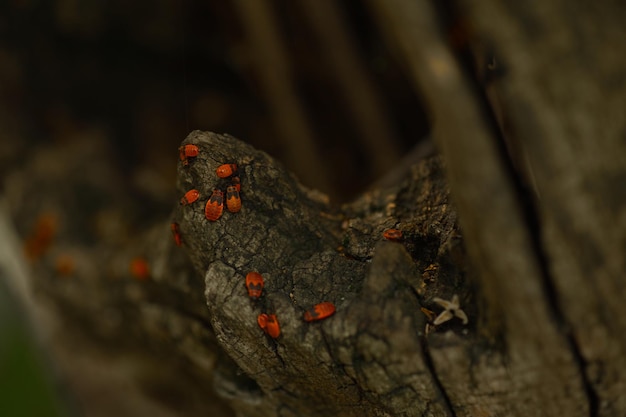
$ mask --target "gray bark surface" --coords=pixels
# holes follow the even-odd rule
[[[437,311],[433,298],[460,295],[464,303],[470,296],[461,263],[464,253],[438,158],[418,163],[397,186],[368,193],[352,204],[337,209],[329,206],[323,195],[307,189],[267,155],[230,136],[195,131],[183,142],[198,145],[201,154],[186,167],[179,163],[178,189],[181,195],[192,187],[200,190],[201,199],[191,205],[177,205],[171,220],[179,223],[184,245],[176,247],[165,222],[135,240],[129,248],[115,247],[116,235],[94,245],[91,253],[76,254],[82,264],[71,279],[54,276],[54,252],[40,260],[34,286],[49,322],[53,316],[56,351],[65,367],[89,369],[93,379],[112,378],[97,370],[99,359],[142,364],[124,368],[135,385],[152,400],[184,408],[189,413],[215,410],[212,391],[242,416],[307,415],[451,415],[451,410],[433,372],[425,336],[427,318],[420,309],[421,304]],[[64,234],[70,234],[80,219],[63,217],[72,210],[65,199],[88,186],[108,204],[82,212],[88,218],[124,205],[109,181],[100,181],[107,170],[106,161],[85,163],[103,150],[86,150],[78,159],[58,166],[31,164],[23,171],[39,188],[48,181],[64,183],[51,194],[35,196],[60,218]],[[242,187],[242,210],[236,213],[225,212],[217,222],[209,222],[204,215],[204,204],[214,188],[223,188],[230,180],[218,178],[214,171],[222,163],[238,163]],[[321,301],[332,301],[337,307],[336,314],[320,322],[306,323],[302,313]],[[150,280],[133,280],[125,265],[139,249],[150,265]],[[246,273],[255,270],[265,277],[264,295],[255,302],[248,297],[244,284]],[[277,314],[281,329],[280,338],[272,339],[259,328],[256,318],[259,313]],[[16,203],[35,193],[17,174],[12,179],[12,197]],[[404,230],[403,242],[384,241],[382,231],[395,226]],[[451,320],[440,328],[458,332],[464,331],[461,321]],[[25,211],[14,212],[18,224],[29,222]],[[74,229],[84,246],[93,236]],[[44,159],[50,163],[64,151],[51,151]],[[172,391],[170,378],[175,378],[177,387]],[[79,345],[81,354],[71,352]],[[473,310],[467,309],[473,324]],[[91,379],[83,375],[69,378]],[[208,399],[198,399],[206,391]]]
[[[48,342],[51,357],[87,415],[353,416],[615,416],[626,415],[626,289],[624,278],[626,267],[626,59],[623,53],[625,9],[604,1],[585,7],[558,0],[521,6],[490,1],[460,5],[472,27],[470,48],[493,47],[504,75],[481,86],[443,39],[438,15],[428,2],[372,0],[370,4],[389,43],[406,62],[411,78],[431,108],[440,155],[416,162],[393,184],[367,192],[349,205],[333,207],[323,194],[307,188],[270,156],[228,135],[194,131],[182,142],[199,146],[199,156],[178,167],[177,195],[196,187],[201,199],[183,207],[176,202],[170,219],[156,222],[136,209],[135,195],[121,178],[106,144],[90,138],[81,145],[38,150],[4,180],[4,191],[17,236],[28,237],[43,212],[54,222],[55,244],[31,262],[26,286],[6,264],[2,268],[26,301]],[[242,210],[209,222],[203,208],[214,188],[224,189],[231,180],[217,178],[214,170],[223,163],[237,163],[241,180]],[[335,303],[337,314],[319,322],[305,323],[302,313],[323,300]],[[249,271],[259,271],[265,278],[264,296],[254,302],[247,295],[243,280]],[[257,315],[277,314],[281,336],[273,340],[258,327]],[[134,279],[127,266],[134,257],[144,257],[150,269],[149,279]],[[76,265],[68,277],[56,265],[61,254],[70,254]],[[398,242],[385,241],[381,234],[388,228],[400,228],[405,236]],[[179,222],[183,246],[175,246],[168,225]],[[460,303],[440,325],[445,306],[457,296]]]
[[[458,415],[622,415],[626,410],[623,373],[626,368],[624,334],[625,209],[626,129],[626,87],[623,76],[626,60],[614,52],[624,40],[624,8],[615,9],[612,2],[600,2],[588,7],[553,0],[530,5],[506,5],[496,2],[460,3],[465,17],[470,22],[471,47],[494,49],[502,75],[487,85],[484,98],[471,74],[463,70],[436,30],[436,14],[425,2],[374,1],[385,30],[411,67],[412,77],[431,105],[437,123],[435,136],[449,168],[448,173],[470,257],[477,267],[482,298],[480,327],[483,334],[506,341],[506,350],[476,357],[467,353],[471,346],[434,350],[434,363],[451,398],[475,398]]]

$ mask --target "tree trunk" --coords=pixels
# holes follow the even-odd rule
[[[626,142],[624,73],[626,58],[616,52],[624,39],[623,8],[605,1],[588,7],[557,1],[519,5],[488,2],[462,4],[470,27],[476,31],[473,40],[494,49],[503,75],[488,87],[486,97],[477,94],[475,78],[463,71],[437,35],[432,11],[423,3],[374,1],[411,68],[414,78],[432,106],[440,148],[448,166],[448,173],[470,257],[477,268],[482,298],[479,331],[489,339],[503,340],[507,348],[474,356],[467,353],[472,344],[463,343],[433,352],[435,366],[451,399],[471,404],[468,414],[531,415],[540,411],[545,415],[622,415],[626,409],[623,373],[626,369],[623,307],[626,233],[625,200]]]
[[[13,286],[25,297],[35,294],[34,316],[47,332],[51,353],[88,415],[122,415],[355,416],[618,416],[626,414],[626,318],[624,274],[626,267],[626,100],[623,7],[606,2],[583,6],[558,1],[503,5],[494,1],[461,5],[467,45],[475,57],[482,51],[495,51],[499,74],[487,84],[458,60],[443,37],[438,18],[430,3],[398,0],[371,0],[389,44],[405,59],[414,81],[430,105],[441,155],[417,162],[395,185],[368,192],[351,204],[334,208],[321,193],[305,188],[273,158],[230,136],[194,131],[182,143],[199,146],[198,155],[179,162],[177,190],[181,197],[190,189],[198,189],[200,200],[175,207],[171,218],[151,228],[125,211],[133,199],[115,172],[105,144],[42,151],[5,181],[6,196],[19,234],[27,236],[27,252],[34,262],[29,287]],[[204,209],[215,189],[225,190],[234,180],[216,176],[218,165],[237,163],[243,209],[234,214],[225,208],[217,221],[207,220]],[[333,302],[337,313],[323,320],[307,322],[302,314],[320,302]],[[250,271],[260,272],[266,282],[259,300],[249,298],[244,279]],[[281,335],[272,338],[257,323],[259,314],[276,314]],[[181,247],[171,238],[170,223],[178,223]],[[386,240],[384,230],[401,229],[403,238]],[[50,248],[46,231],[61,243]]]

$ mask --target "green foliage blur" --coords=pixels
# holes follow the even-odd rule
[[[68,412],[60,398],[57,388],[46,365],[43,354],[33,337],[23,313],[15,299],[10,292],[6,282],[6,272],[0,268],[0,417],[48,417],[67,416]]]

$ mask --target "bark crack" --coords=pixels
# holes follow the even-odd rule
[[[433,360],[431,356],[426,336],[418,336],[420,341],[422,353],[423,360],[426,367],[429,371],[431,375],[432,380],[441,396],[449,414],[452,417],[457,417],[453,407],[451,400],[446,391],[441,381],[438,376]]]
[[[460,66],[467,76],[468,83],[474,92],[483,117],[494,141],[495,147],[511,185],[530,237],[533,254],[539,268],[541,281],[549,313],[563,335],[578,369],[582,386],[588,402],[590,417],[597,417],[599,410],[599,398],[589,378],[587,371],[588,364],[560,306],[560,301],[550,271],[548,258],[542,239],[542,227],[538,202],[530,186],[530,174],[514,155],[516,137],[511,137],[502,129],[506,116],[502,116],[502,109],[494,108],[499,105],[491,100],[486,90],[494,78],[504,76],[506,71],[501,62],[496,72],[490,72],[489,66],[480,60],[487,57],[476,57],[471,45],[464,45],[454,51]],[[448,8],[436,7],[439,18],[449,27],[461,20],[469,18],[460,10],[459,4],[453,1],[448,4]],[[490,61],[497,62],[491,51],[486,51]]]
[[[560,301],[550,271],[548,258],[542,240],[542,226],[538,210],[537,201],[528,185],[529,181],[524,172],[519,169],[514,160],[513,156],[506,145],[506,141],[511,139],[506,137],[499,124],[495,112],[486,94],[480,79],[475,71],[468,71],[481,105],[483,114],[495,140],[496,148],[513,188],[515,194],[531,240],[531,247],[540,270],[542,286],[547,297],[548,310],[564,336],[578,368],[581,381],[589,406],[589,417],[597,417],[599,408],[598,396],[587,374],[587,363],[565,317],[560,307]]]

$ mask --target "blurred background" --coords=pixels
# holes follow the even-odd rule
[[[147,169],[166,184],[174,184],[178,143],[192,130],[199,129],[232,134],[279,159],[308,185],[323,190],[336,202],[349,201],[386,172],[427,135],[429,126],[418,96],[405,75],[403,65],[388,48],[367,2],[214,1],[176,0],[142,1],[10,0],[0,3],[0,114],[3,172],[41,145],[54,145],[85,139],[87,133],[105,138],[113,147],[121,171],[130,182],[142,189],[141,169]]]
[[[406,165],[432,148],[428,138],[430,124],[418,92],[406,76],[406,67],[386,41],[372,7],[366,2],[308,0],[297,2],[282,0],[262,1],[140,0],[7,0],[0,2],[0,179],[5,202],[0,203],[0,222],[3,238],[0,245],[0,280],[25,280],[27,274],[42,277],[82,275],[81,263],[98,265],[110,262],[95,257],[114,247],[120,248],[149,226],[166,220],[178,198],[175,187],[179,143],[194,129],[231,134],[274,156],[296,174],[304,184],[327,193],[334,204],[347,203],[399,166]],[[28,318],[10,286],[0,284],[0,416],[65,415],[58,390],[44,364],[49,358],[28,325]]]
[[[306,185],[328,194],[333,205],[349,202],[374,184],[389,183],[388,175],[433,150],[429,135],[433,123],[395,43],[386,38],[393,30],[376,11],[375,1],[319,0],[133,0],[3,0],[0,9],[0,416],[66,415],[59,403],[64,394],[53,386],[47,353],[28,324],[24,293],[61,304],[64,296],[91,306],[93,300],[79,291],[84,287],[124,290],[131,279],[128,262],[154,252],[152,237],[169,235],[169,215],[180,197],[175,188],[179,143],[194,129],[232,134],[280,160]],[[538,52],[536,69],[549,68],[581,81],[595,70],[617,85],[613,57],[593,42],[619,38],[610,23],[604,34],[587,14],[612,22],[602,7],[574,8],[561,25],[544,25],[538,16],[557,14],[559,4],[538,8],[537,15],[513,8],[527,24],[540,29],[528,42]],[[455,0],[436,0],[439,33],[449,41],[478,91],[507,70],[492,56],[491,45],[476,44]],[[541,37],[570,27],[581,27],[581,54],[571,54],[561,38],[552,46]],[[552,104],[567,103],[572,84],[549,85],[557,79],[552,71],[537,80]],[[502,131],[523,124],[516,120],[502,120],[495,92],[486,91],[483,103]],[[583,95],[592,84],[581,83],[581,91],[572,90],[572,106],[563,109],[564,116],[601,101]],[[526,164],[523,142],[505,149],[524,183]],[[129,398],[126,384],[104,383],[90,392],[92,401],[103,398],[102,387]],[[571,64],[555,66],[550,50],[561,51]],[[132,325],[132,311],[123,316],[114,305],[118,322]],[[71,311],[71,305],[62,305],[81,319],[86,310]],[[156,225],[160,234],[148,235],[147,231]],[[99,278],[98,286],[81,285]],[[118,334],[98,327],[95,332]],[[76,368],[80,385],[83,370]],[[612,96],[606,102],[622,103]],[[613,112],[605,112],[607,124]],[[128,380],[123,374],[115,382]]]

